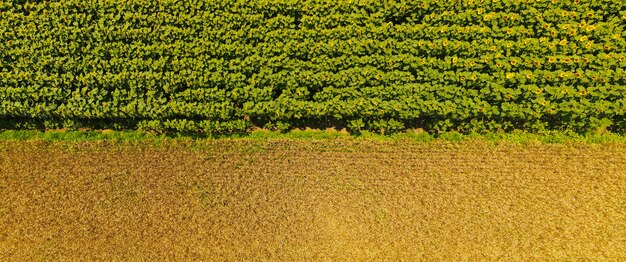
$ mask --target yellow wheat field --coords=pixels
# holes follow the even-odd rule
[[[0,142],[0,260],[25,260],[209,260],[213,261],[252,260],[283,261],[306,260],[547,260],[626,260],[626,144],[517,145],[476,142],[449,143],[437,142],[328,140],[324,141],[273,140],[269,141],[217,140],[199,144],[128,145],[99,142]]]

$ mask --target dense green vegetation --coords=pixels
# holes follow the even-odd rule
[[[4,1],[0,2],[0,129],[69,128],[107,128],[218,134],[247,132],[253,126],[282,130],[298,127],[344,126],[355,133],[366,130],[385,133],[411,128],[422,128],[432,133],[455,130],[464,133],[517,129],[531,132],[554,130],[581,132],[604,130],[622,133],[626,128],[626,4],[621,0],[599,1],[559,0],[547,1],[452,1],[438,0],[400,1],[307,1],[285,0],[182,1],[162,0],[102,1]]]

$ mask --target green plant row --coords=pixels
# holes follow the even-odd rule
[[[458,142],[481,143],[487,142],[494,143],[510,143],[523,145],[534,144],[567,144],[574,145],[582,143],[591,144],[626,143],[626,136],[617,134],[605,133],[580,134],[572,132],[555,131],[536,133],[519,132],[503,133],[475,133],[463,134],[456,132],[448,132],[437,134],[431,134],[424,132],[405,132],[386,135],[364,131],[358,135],[351,135],[343,132],[320,130],[300,130],[296,129],[288,132],[282,132],[263,130],[258,130],[241,135],[209,136],[195,133],[191,134],[178,133],[166,134],[160,134],[137,131],[115,131],[109,130],[97,131],[93,130],[87,131],[70,131],[60,130],[43,132],[34,130],[18,130],[0,131],[0,150],[5,146],[10,145],[10,141],[45,142],[53,142],[46,145],[64,145],[71,146],[78,142],[86,142],[95,141],[99,143],[108,143],[112,145],[117,143],[122,146],[134,143],[140,143],[144,145],[174,145],[180,142],[187,145],[193,145],[202,148],[224,139],[244,141],[265,140],[271,139],[282,140],[321,140],[330,141],[334,140],[396,142],[401,143],[411,143],[418,142],[435,143]],[[62,141],[73,142],[69,144],[55,144]]]
[[[43,1],[0,1],[0,129],[65,128],[110,128],[210,134],[246,133],[254,126],[278,130],[309,126],[340,126],[357,133],[368,131],[391,133],[411,128],[421,128],[433,133],[452,131],[471,132],[524,130],[534,132],[550,130],[625,132],[626,126],[626,4],[619,0],[596,1],[562,0],[485,0],[477,1],[429,0],[377,1],[339,0],[175,1],[171,0]]]

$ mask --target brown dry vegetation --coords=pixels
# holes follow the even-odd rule
[[[564,259],[625,260],[626,253],[626,144],[519,145],[472,142],[454,143],[411,143],[400,141],[268,141],[216,140],[193,146],[187,144],[143,145],[126,145],[97,142],[84,143],[0,142],[0,260],[153,260],[157,259],[172,260],[368,260],[427,259],[431,260],[486,259]]]

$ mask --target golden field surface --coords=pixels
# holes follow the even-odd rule
[[[213,261],[252,260],[351,260],[626,260],[626,144],[526,144],[471,142],[437,142],[330,140],[252,140],[225,139],[199,142],[166,142],[162,144],[97,142],[0,142],[0,261],[65,260],[209,260]]]

